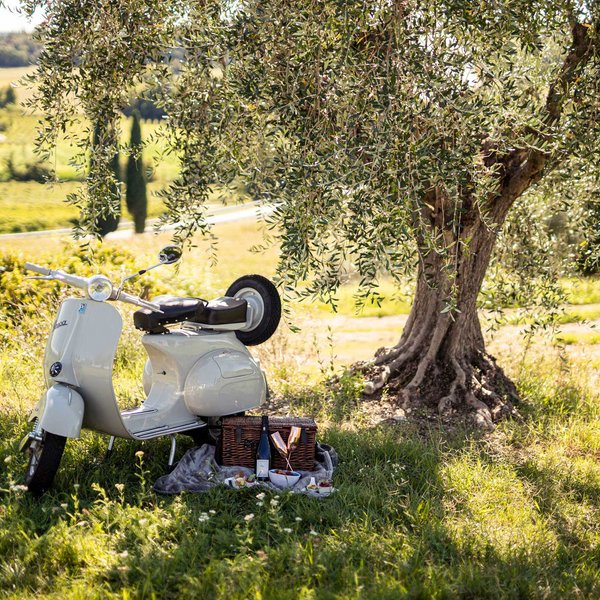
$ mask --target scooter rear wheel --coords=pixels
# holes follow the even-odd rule
[[[66,437],[53,434],[44,430],[41,441],[34,441],[28,450],[29,455],[29,459],[26,471],[25,481],[29,491],[36,496],[40,496],[51,487],[53,481],[59,466],[64,450],[66,441]]]
[[[253,319],[248,329],[235,331],[237,338],[245,345],[249,346],[261,344],[270,338],[277,329],[281,316],[281,302],[278,291],[271,281],[261,275],[246,275],[233,282],[225,293],[226,296],[241,299],[245,299],[252,308]]]

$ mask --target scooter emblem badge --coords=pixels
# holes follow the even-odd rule
[[[61,362],[55,362],[50,366],[49,373],[51,377],[57,377],[60,373],[62,370],[62,366]]]

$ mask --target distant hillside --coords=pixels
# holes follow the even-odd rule
[[[40,52],[41,48],[32,38],[31,34],[23,32],[18,33],[10,32],[0,33],[0,68],[9,67],[17,67],[28,66],[36,63]]]

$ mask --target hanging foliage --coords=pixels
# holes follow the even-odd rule
[[[405,406],[429,404],[444,413],[467,406],[484,426],[511,409],[517,391],[486,351],[476,308],[486,271],[509,255],[514,269],[531,275],[541,254],[524,250],[542,238],[540,219],[559,205],[563,213],[580,200],[572,190],[596,190],[599,152],[600,9],[597,1],[502,0],[475,2],[468,0],[386,0],[367,2],[336,0],[153,3],[141,1],[61,2],[25,2],[29,10],[43,5],[49,18],[38,34],[45,47],[40,58],[38,102],[47,114],[39,138],[40,148],[51,148],[57,134],[78,119],[80,106],[87,118],[119,126],[116,117],[133,87],[151,89],[168,116],[164,133],[180,162],[180,174],[163,193],[168,220],[176,224],[175,241],[183,245],[198,231],[206,232],[205,205],[212,183],[226,184],[241,179],[256,198],[274,204],[272,237],[281,247],[279,275],[286,288],[295,287],[300,295],[334,297],[339,283],[356,274],[363,298],[375,295],[380,274],[417,279],[413,309],[397,346],[382,350],[364,366],[367,393],[374,394],[386,386]],[[89,176],[87,194],[73,199],[83,211],[96,215],[109,179],[99,162]],[[539,278],[548,302],[556,301],[551,276]],[[168,68],[171,48],[177,48],[177,69]],[[82,156],[90,148],[80,141]]]

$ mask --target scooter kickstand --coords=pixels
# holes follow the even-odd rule
[[[110,436],[105,456],[105,460],[106,460],[111,456],[113,449],[115,440],[115,436]]]
[[[176,435],[173,434],[170,436],[171,440],[171,445],[168,462],[168,467],[171,468],[173,467],[176,451]]]

